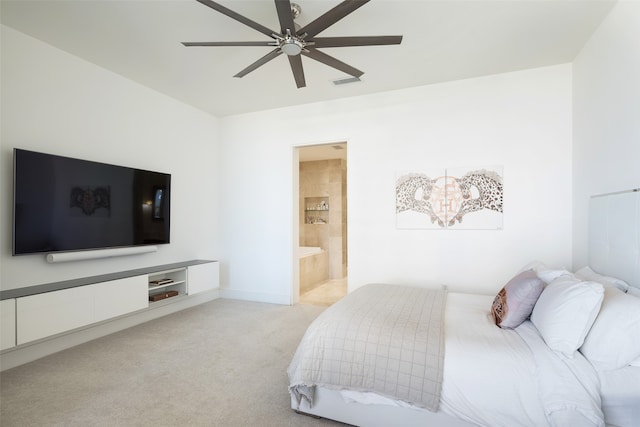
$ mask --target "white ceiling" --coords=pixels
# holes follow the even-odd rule
[[[352,47],[323,49],[329,54],[365,72],[359,83],[336,86],[331,81],[349,76],[303,56],[307,87],[297,90],[287,59],[280,56],[241,79],[232,76],[270,51],[271,47],[183,47],[181,41],[248,41],[269,40],[266,36],[193,0],[1,0],[2,23],[91,62],[219,117],[241,113],[329,100],[415,86],[569,62],[573,60],[591,34],[613,6],[613,0],[509,0],[493,1],[373,0],[323,32],[318,36],[403,35],[402,45],[388,46]],[[269,0],[219,0],[221,4],[269,28],[279,29],[274,2]],[[298,21],[303,26],[341,2],[336,0],[296,0],[303,9]]]

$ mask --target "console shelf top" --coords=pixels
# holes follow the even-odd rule
[[[164,271],[178,269],[196,265],[214,262],[214,260],[191,260],[180,262],[154,266],[131,270],[80,278],[37,285],[14,289],[0,291],[0,300],[17,298],[44,293],[109,281],[116,280],[128,277],[156,273]]]

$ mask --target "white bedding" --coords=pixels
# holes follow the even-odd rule
[[[497,426],[604,426],[598,391],[598,378],[590,364],[578,354],[574,359],[562,358],[547,347],[529,320],[514,330],[503,329],[496,327],[488,311],[493,297],[451,293],[448,297],[445,319],[445,367],[441,405],[443,412],[480,425]]]
[[[416,406],[437,411],[440,400],[444,358],[443,319],[446,297],[446,292],[413,287],[407,287],[379,284],[371,284],[357,290],[322,313],[308,328],[289,367],[290,390],[300,404],[303,398],[313,405],[315,385],[338,390],[347,388],[365,392],[373,391],[391,398],[400,398]]]
[[[447,299],[447,305],[445,313],[445,360],[439,412],[464,420],[472,424],[495,427],[532,426],[604,426],[604,418],[600,408],[599,381],[595,370],[579,353],[572,359],[562,358],[548,348],[533,325],[528,321],[515,330],[507,330],[496,327],[489,313],[493,297],[477,295],[449,293]],[[383,399],[373,393],[345,391],[342,396],[348,401],[378,405],[383,404],[406,406],[401,400]]]
[[[636,427],[640,425],[640,367],[629,366],[611,371],[597,372],[600,378],[602,402],[602,408],[605,415],[607,426],[624,427]]]

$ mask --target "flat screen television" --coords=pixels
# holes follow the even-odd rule
[[[163,244],[170,243],[170,214],[171,174],[162,173],[18,149],[14,149],[13,234],[13,255],[75,251]]]

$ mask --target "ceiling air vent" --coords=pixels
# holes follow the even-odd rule
[[[361,79],[357,77],[346,77],[348,78],[337,79],[332,81],[333,84],[337,86],[340,85],[349,84],[359,82],[361,82]]]

